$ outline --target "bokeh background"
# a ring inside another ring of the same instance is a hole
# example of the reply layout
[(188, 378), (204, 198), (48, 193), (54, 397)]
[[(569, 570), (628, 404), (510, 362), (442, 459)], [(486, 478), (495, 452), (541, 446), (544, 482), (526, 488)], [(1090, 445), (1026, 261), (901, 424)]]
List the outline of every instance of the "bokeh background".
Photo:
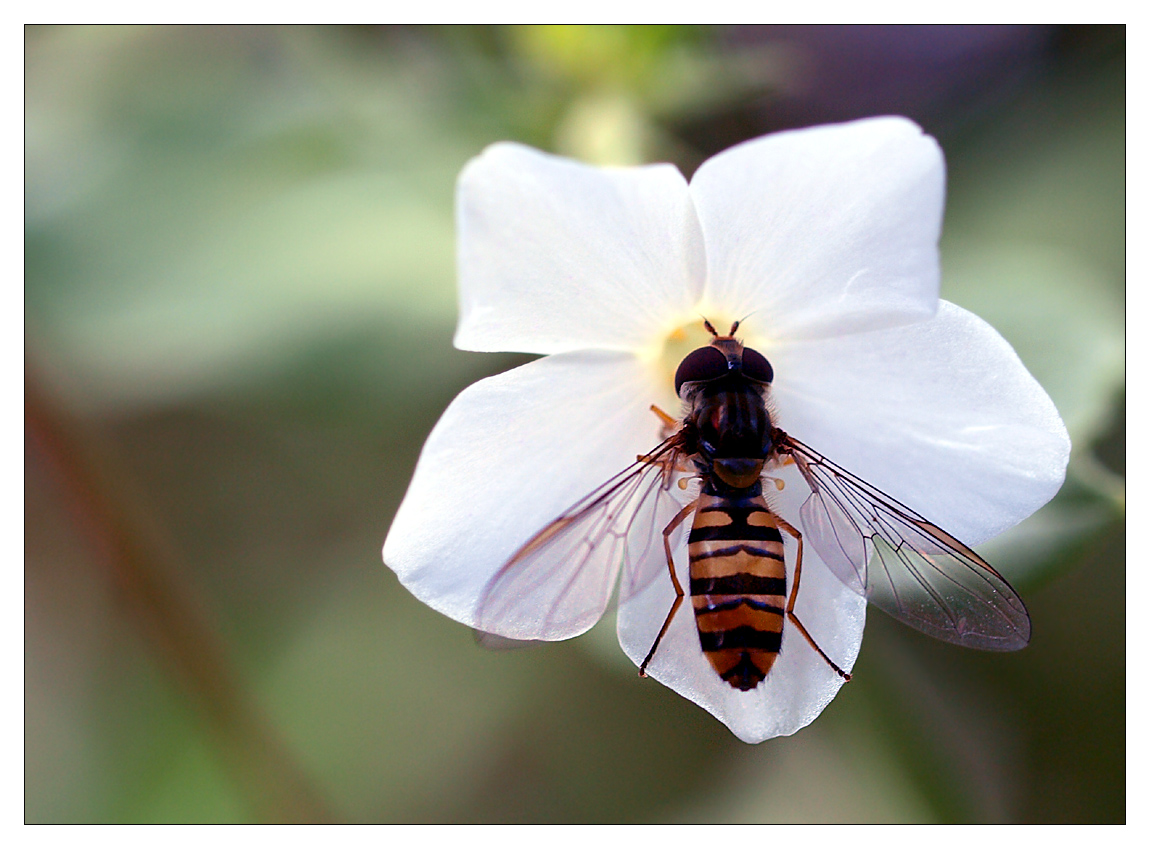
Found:
[[(26, 31), (25, 817), (30, 821), (735, 822), (1122, 822), (1125, 815), (1125, 29), (1022, 27), (818, 28), (33, 28)], [(873, 613), (854, 680), (812, 726), (795, 736), (748, 747), (695, 705), (636, 675), (606, 626), (572, 642), (510, 653), (481, 651), (468, 631), (413, 600), (380, 561), (379, 549), (427, 433), (452, 397), (467, 384), (525, 359), (454, 351), (453, 182), (462, 165), (491, 141), (510, 138), (596, 162), (675, 161), (686, 173), (726, 146), (772, 130), (885, 113), (908, 114), (942, 142), (950, 169), (942, 293), (998, 326), (1061, 409), (1075, 446), (1064, 491), (1038, 515), (984, 549), (1026, 597), (1035, 621), (1032, 647), (1013, 655), (985, 655), (937, 643)]]

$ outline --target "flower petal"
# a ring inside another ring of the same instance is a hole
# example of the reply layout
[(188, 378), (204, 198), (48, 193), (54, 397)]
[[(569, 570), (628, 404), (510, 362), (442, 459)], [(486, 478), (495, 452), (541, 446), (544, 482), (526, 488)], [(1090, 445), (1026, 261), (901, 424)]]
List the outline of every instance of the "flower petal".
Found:
[(915, 321), (932, 315), (937, 305), (939, 275), (938, 244), (945, 190), (945, 168), (939, 145), (911, 121), (888, 117), (774, 134), (733, 147), (702, 164), (689, 184), (704, 234), (707, 265), (705, 308), (716, 306), (737, 317), (752, 314), (772, 338), (814, 337)]
[[(755, 743), (777, 736), (792, 734), (813, 721), (829, 703), (845, 681), (813, 650), (791, 622), (784, 622), (781, 652), (765, 680), (751, 691), (741, 692), (722, 680), (702, 652), (689, 597), (679, 609), (647, 669), (649, 675), (714, 714), (745, 742)], [(852, 668), (861, 646), (866, 609), (865, 599), (842, 585), (808, 546), (804, 548), (801, 581), (795, 612), (824, 652), (846, 671)], [(672, 605), (674, 593), (665, 573), (662, 579), (651, 582), (642, 593), (620, 604), (617, 621), (620, 642), (626, 654), (638, 665), (647, 654)], [(685, 555), (677, 564), (678, 579), (684, 588), (690, 585)], [(793, 580), (795, 548), (787, 543), (788, 591)], [(797, 495), (802, 485), (796, 474), (788, 489)], [(797, 516), (797, 505), (778, 508)]]
[(458, 251), (461, 313), (455, 344), (466, 350), (550, 353), (592, 348), (631, 350), (650, 344), (653, 336), (671, 329), (674, 320), (694, 306), (701, 291), (704, 265), (701, 234), (684, 177), (671, 165), (608, 169), (592, 167), (509, 142), (492, 145), (464, 168), (457, 187)]
[[(647, 407), (645, 387), (651, 383), (650, 369), (628, 354), (608, 352), (588, 352), (550, 356), (467, 387), (451, 404), (427, 439), (410, 486), (384, 544), (383, 558), (412, 593), (439, 612), (477, 627), (477, 606), (484, 590), (500, 568), (535, 533), (542, 530), (563, 511), (659, 443), (660, 423)], [(483, 622), (483, 629), (519, 639), (536, 638), (531, 621)], [(555, 597), (553, 586), (566, 580), (562, 570), (571, 564), (559, 563), (538, 585), (542, 605)], [(602, 576), (583, 575), (581, 589), (608, 581), (615, 564), (601, 564)], [(527, 618), (532, 606), (525, 600), (513, 613)], [(574, 634), (546, 634), (553, 639)]]
[(942, 300), (938, 314), (929, 321), (837, 338), (781, 344), (769, 354), (776, 373), (773, 394), (779, 427), (966, 542), (974, 545), (1018, 523), (1055, 495), (1063, 481), (1070, 450), (1069, 436), (1052, 402), (1007, 343), (990, 325), (961, 308)]

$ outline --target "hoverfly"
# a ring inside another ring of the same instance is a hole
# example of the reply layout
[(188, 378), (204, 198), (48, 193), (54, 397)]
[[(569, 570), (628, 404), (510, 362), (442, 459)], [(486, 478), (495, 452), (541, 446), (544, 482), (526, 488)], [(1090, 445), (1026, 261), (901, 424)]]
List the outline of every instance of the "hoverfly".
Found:
[[(540, 633), (580, 632), (598, 620), (608, 602), (621, 564), (625, 571), (619, 599), (633, 596), (654, 579), (656, 572), (631, 568), (660, 546), (676, 596), (639, 670), (643, 676), (687, 594), (691, 596), (701, 650), (721, 679), (737, 690), (751, 691), (765, 679), (780, 652), (784, 625), (793, 625), (809, 645), (844, 681), (851, 677), (824, 652), (794, 612), (801, 585), (803, 545), (808, 543), (843, 584), (903, 623), (942, 640), (985, 650), (1016, 650), (1029, 643), (1030, 619), (1023, 602), (1000, 574), (970, 548), (910, 508), (843, 469), (776, 426), (769, 409), (773, 369), (766, 357), (735, 339), (738, 322), (723, 336), (704, 320), (712, 340), (684, 357), (675, 374), (675, 387), (685, 409), (681, 423), (653, 407), (669, 433), (661, 444), (571, 507), (523, 545), (489, 582), (480, 601), (478, 629), (495, 633), (505, 615), (535, 622)], [(773, 510), (763, 491), (764, 481), (776, 481), (770, 473), (793, 463), (811, 491), (800, 510), (802, 533)], [(679, 528), (692, 516), (687, 542), (689, 585), (686, 592), (677, 576), (674, 558)], [(783, 534), (793, 538), (796, 553), (788, 592)], [(693, 481), (698, 492), (684, 504), (674, 490), (686, 492)]]

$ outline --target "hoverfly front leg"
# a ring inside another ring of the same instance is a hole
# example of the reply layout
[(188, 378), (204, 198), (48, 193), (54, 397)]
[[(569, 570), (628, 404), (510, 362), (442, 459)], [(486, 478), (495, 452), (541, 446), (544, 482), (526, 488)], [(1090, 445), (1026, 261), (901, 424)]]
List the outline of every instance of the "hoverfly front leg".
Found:
[(662, 424), (662, 437), (665, 439), (673, 433), (679, 424), (677, 420), (665, 412), (656, 405), (652, 404), (649, 409), (658, 417)]
[(787, 617), (791, 620), (811, 646), (819, 655), (840, 677), (849, 682), (852, 676), (845, 672), (826, 655), (800, 621), (794, 611), (801, 579), (802, 558), (803, 546), (802, 535), (792, 526), (776, 514), (775, 519), (779, 527), (796, 539), (798, 545), (792, 590), (789, 597), (786, 612)]
[(676, 613), (681, 605), (685, 594), (676, 575), (674, 562), (670, 544), (670, 536), (675, 530), (691, 513), (695, 509), (698, 499), (695, 499), (681, 510), (672, 520), (663, 531), (664, 547), (670, 575), (676, 596), (669, 612), (652, 646), (640, 666), (639, 673), (640, 677), (647, 677), (645, 671)]

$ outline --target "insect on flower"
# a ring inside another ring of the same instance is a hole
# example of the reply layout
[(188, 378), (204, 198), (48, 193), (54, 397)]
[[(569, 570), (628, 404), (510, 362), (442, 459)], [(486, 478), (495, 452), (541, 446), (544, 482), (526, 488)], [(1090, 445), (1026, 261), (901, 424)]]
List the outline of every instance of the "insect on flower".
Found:
[(589, 630), (615, 600), (620, 645), (640, 670), (704, 707), (749, 743), (794, 732), (814, 720), (848, 678), (860, 648), (868, 602), (933, 637), (983, 649), (1018, 649), (1030, 639), (1027, 610), (1004, 578), (969, 548), (1016, 524), (1054, 496), (1065, 474), (1070, 442), (1053, 403), (997, 332), (973, 314), (937, 298), (945, 167), (937, 144), (905, 118), (879, 118), (766, 136), (737, 146), (703, 163), (689, 183), (670, 165), (603, 170), (508, 143), (494, 145), (464, 168), (457, 191), (461, 315), (455, 342), (463, 350), (536, 352), (544, 357), (470, 386), (452, 402), (429, 437), (384, 546), (384, 560), (418, 599), (479, 631), (518, 641), (567, 639)]
[[(541, 585), (556, 578), (547, 564), (562, 564), (568, 588), (579, 587), (583, 569), (598, 579), (617, 561), (643, 560), (651, 541), (660, 537), (675, 597), (666, 619), (639, 669), (642, 675), (686, 596), (676, 573), (673, 533), (693, 515), (688, 538), (690, 593), (701, 649), (721, 679), (740, 691), (752, 690), (765, 679), (779, 654), (785, 622), (795, 626), (812, 649), (844, 680), (851, 678), (822, 649), (795, 613), (802, 572), (803, 535), (771, 508), (761, 485), (783, 463), (795, 463), (811, 492), (800, 511), (808, 539), (840, 581), (901, 621), (940, 639), (977, 649), (1012, 650), (1026, 646), (1031, 623), (1024, 604), (1002, 576), (972, 550), (935, 525), (774, 426), (768, 407), (773, 368), (764, 356), (735, 339), (738, 322), (722, 337), (705, 321), (713, 341), (689, 354), (676, 369), (675, 386), (687, 409), (683, 422), (658, 447), (580, 501), (531, 539), (505, 565), (486, 588), (480, 606), (479, 628), (494, 628), (517, 608), (538, 605), (547, 620), (572, 609), (566, 594)], [(788, 593), (782, 533), (794, 538), (798, 548)], [(692, 473), (699, 484), (698, 492), (681, 510), (674, 489), (686, 489)], [(638, 555), (627, 548), (635, 540), (645, 541)], [(668, 428), (677, 422), (655, 408)], [(659, 518), (674, 511), (673, 517), (660, 529)]]

